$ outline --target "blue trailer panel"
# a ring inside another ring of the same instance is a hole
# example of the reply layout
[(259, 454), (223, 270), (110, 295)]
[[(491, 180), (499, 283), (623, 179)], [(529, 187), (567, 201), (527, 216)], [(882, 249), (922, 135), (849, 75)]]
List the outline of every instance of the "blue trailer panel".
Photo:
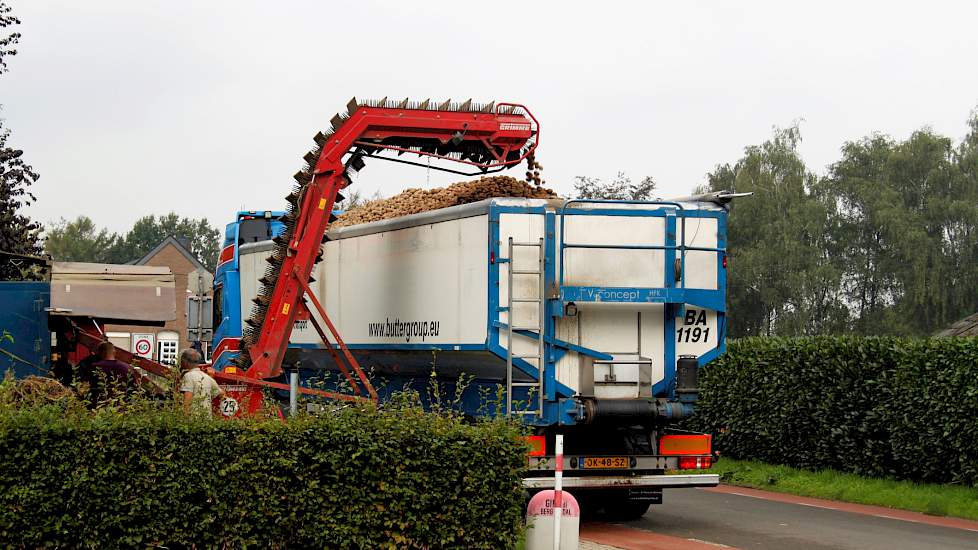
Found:
[(0, 286), (0, 344), (0, 373), (12, 373), (17, 379), (32, 375), (43, 376), (48, 375), (50, 363), (50, 334), (48, 328), (48, 315), (46, 311), (50, 304), (50, 285), (46, 282), (17, 282), (1, 281)]

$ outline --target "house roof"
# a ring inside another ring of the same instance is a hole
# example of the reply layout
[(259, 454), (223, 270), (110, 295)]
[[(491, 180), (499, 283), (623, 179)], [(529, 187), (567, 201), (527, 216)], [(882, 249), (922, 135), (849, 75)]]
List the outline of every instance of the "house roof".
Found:
[(179, 239), (172, 235), (170, 235), (140, 259), (134, 262), (135, 265), (143, 265), (156, 255), (168, 245), (172, 245), (194, 265), (195, 269), (209, 271), (199, 260)]
[(176, 320), (174, 277), (169, 267), (107, 264), (72, 262), (53, 262), (51, 280), (50, 311), (51, 315), (96, 317), (104, 321), (113, 321), (129, 324), (148, 324), (162, 326), (164, 322)]
[(978, 312), (956, 322), (949, 327), (935, 334), (937, 337), (960, 336), (974, 336), (978, 335)]

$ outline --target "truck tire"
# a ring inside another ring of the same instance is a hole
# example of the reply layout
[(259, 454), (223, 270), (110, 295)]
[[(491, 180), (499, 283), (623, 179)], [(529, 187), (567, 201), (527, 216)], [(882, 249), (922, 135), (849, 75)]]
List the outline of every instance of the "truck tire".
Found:
[(639, 519), (647, 513), (650, 507), (651, 502), (632, 500), (620, 497), (616, 499), (607, 499), (604, 505), (604, 513), (607, 519), (614, 521), (627, 521)]

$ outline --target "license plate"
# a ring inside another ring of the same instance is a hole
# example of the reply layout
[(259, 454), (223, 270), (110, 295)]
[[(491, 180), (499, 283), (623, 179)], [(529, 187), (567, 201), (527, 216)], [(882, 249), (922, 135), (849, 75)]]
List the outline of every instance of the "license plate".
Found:
[(629, 466), (629, 461), (627, 457), (584, 457), (584, 469), (627, 469)]

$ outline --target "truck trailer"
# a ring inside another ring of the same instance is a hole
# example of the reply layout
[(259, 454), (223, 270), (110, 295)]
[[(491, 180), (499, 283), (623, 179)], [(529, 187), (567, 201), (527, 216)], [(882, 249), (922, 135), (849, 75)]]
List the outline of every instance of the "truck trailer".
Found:
[[(662, 488), (715, 486), (719, 476), (708, 474), (686, 475), (667, 472), (709, 468), (713, 459), (710, 436), (677, 430), (675, 424), (693, 412), (697, 396), (697, 371), (724, 352), (727, 213), (731, 194), (717, 193), (668, 201), (498, 198), (327, 231), (321, 262), (313, 269), (310, 289), (321, 298), (327, 319), (314, 309), (294, 323), (282, 366), (299, 371), (302, 386), (339, 392), (346, 383), (337, 356), (315, 328), (330, 320), (359, 364), (370, 371), (381, 402), (404, 389), (415, 389), (424, 400), (460, 397), (454, 405), (473, 418), (497, 415), (518, 416), (531, 427), (533, 448), (524, 485), (530, 491), (552, 487), (555, 464), (552, 452), (555, 434), (564, 434), (564, 486), (587, 503), (617, 518), (637, 517), (662, 500)], [(287, 228), (287, 213), (272, 211), (240, 212), (228, 226), (215, 278), (213, 363), (215, 370), (234, 372), (242, 335), (278, 238)]]

